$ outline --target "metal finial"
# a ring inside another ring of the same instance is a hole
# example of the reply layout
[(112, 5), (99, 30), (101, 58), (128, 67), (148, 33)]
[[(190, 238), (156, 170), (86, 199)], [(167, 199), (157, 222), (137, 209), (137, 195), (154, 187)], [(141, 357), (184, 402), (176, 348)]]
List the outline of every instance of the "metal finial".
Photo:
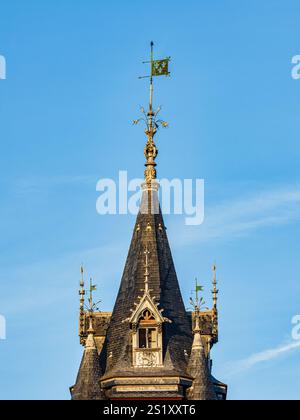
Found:
[(213, 288), (212, 292), (213, 296), (213, 305), (214, 309), (217, 309), (217, 305), (218, 295), (219, 291), (217, 287), (217, 282), (216, 271), (217, 269), (216, 264), (214, 264), (212, 270), (213, 268)]
[(84, 269), (82, 264), (80, 269), (81, 275), (80, 286), (81, 288), (84, 287), (84, 277), (83, 279), (84, 273)]

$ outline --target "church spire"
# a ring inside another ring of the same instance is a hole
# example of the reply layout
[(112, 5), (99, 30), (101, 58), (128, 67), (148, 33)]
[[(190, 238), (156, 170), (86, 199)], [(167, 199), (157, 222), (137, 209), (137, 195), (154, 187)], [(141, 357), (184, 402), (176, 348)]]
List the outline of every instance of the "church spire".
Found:
[[(83, 317), (85, 350), (76, 383), (71, 389), (72, 399), (141, 400), (159, 399), (194, 400), (216, 399), (216, 393), (226, 396), (226, 385), (217, 382), (211, 375), (210, 349), (218, 340), (217, 317), (217, 310), (204, 308), (203, 289), (196, 280), (195, 302), (191, 299), (194, 309), (194, 313), (187, 311), (182, 297), (161, 209), (159, 203), (158, 190), (159, 184), (156, 179), (156, 163), (157, 151), (154, 138), (160, 126), (167, 127), (167, 123), (159, 118), (160, 107), (155, 111), (153, 103), (153, 82), (155, 76), (169, 75), (168, 67), (170, 59), (155, 60), (153, 48), (155, 44), (151, 43), (150, 72), (150, 87), (149, 108), (140, 108), (144, 116), (135, 122), (144, 121), (147, 140), (144, 152), (146, 160), (145, 181), (142, 186), (141, 202), (115, 304), (112, 312), (105, 317), (97, 309), (93, 301), (93, 292), (96, 288), (91, 279), (89, 291), (84, 291), (83, 269), (80, 287), (80, 312)], [(214, 306), (218, 305), (216, 279), (214, 285)], [(84, 294), (89, 303), (84, 305)]]
[[(150, 98), (148, 111), (141, 109), (144, 116), (133, 122), (137, 124), (142, 120), (146, 126), (145, 131), (147, 138), (145, 150), (146, 163), (145, 178), (141, 200), (140, 210), (138, 214), (118, 294), (103, 348), (103, 364), (106, 369), (102, 382), (105, 384), (112, 376), (127, 376), (129, 371), (132, 376), (137, 366), (151, 366), (146, 373), (151, 378), (154, 370), (157, 377), (168, 377), (175, 375), (186, 375), (187, 364), (185, 350), (191, 348), (192, 342), (192, 332), (180, 290), (162, 213), (159, 204), (158, 191), (158, 183), (156, 179), (156, 162), (157, 150), (154, 141), (154, 136), (160, 126), (167, 127), (167, 123), (157, 117), (161, 107), (154, 111), (153, 100), (153, 82), (155, 76), (169, 75), (168, 67), (170, 59), (154, 60), (153, 47), (151, 44), (150, 75), (145, 77), (150, 78)], [(145, 248), (150, 252), (146, 254), (147, 260), (145, 265)], [(141, 297), (141, 291), (149, 290)]]

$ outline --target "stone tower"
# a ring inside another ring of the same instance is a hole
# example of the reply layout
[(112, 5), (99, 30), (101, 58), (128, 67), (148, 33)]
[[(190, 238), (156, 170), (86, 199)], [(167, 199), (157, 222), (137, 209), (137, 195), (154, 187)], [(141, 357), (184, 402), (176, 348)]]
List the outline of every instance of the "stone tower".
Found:
[(142, 193), (140, 209), (136, 222), (119, 290), (112, 313), (97, 312), (91, 303), (89, 310), (84, 307), (85, 290), (82, 277), (80, 292), (80, 313), (79, 330), (80, 340), (85, 349), (75, 385), (70, 388), (72, 399), (137, 400), (205, 400), (226, 399), (227, 386), (213, 378), (211, 371), (210, 349), (218, 340), (217, 282), (214, 269), (213, 298), (214, 302), (212, 310), (202, 311), (196, 298), (193, 312), (187, 311), (183, 302), (164, 222), (158, 199), (159, 184), (156, 179), (156, 163), (157, 149), (153, 139), (160, 125), (164, 126), (168, 124), (158, 118), (152, 107), (153, 85), (153, 76), (168, 75), (168, 60), (153, 60), (153, 44), (151, 44), (151, 53), (150, 100), (148, 113), (143, 111), (145, 115), (147, 141), (144, 152), (146, 160), (145, 180), (142, 186)]

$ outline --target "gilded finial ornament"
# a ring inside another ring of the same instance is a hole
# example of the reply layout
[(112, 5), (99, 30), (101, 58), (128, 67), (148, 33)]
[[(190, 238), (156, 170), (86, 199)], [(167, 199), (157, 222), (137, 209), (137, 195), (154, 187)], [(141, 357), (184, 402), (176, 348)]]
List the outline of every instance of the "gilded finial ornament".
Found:
[(85, 303), (84, 276), (84, 270), (83, 266), (81, 266), (80, 271), (81, 275), (80, 282), (79, 297), (80, 295), (80, 304), (79, 323), (79, 333), (81, 344), (83, 339), (85, 324), (85, 313), (84, 309)]
[(217, 305), (218, 295), (219, 291), (217, 287), (217, 281), (216, 272), (217, 268), (215, 263), (213, 266), (213, 288), (212, 292), (213, 298), (213, 306), (216, 311), (217, 309)]
[(150, 92), (149, 109), (147, 113), (143, 107), (139, 108), (144, 116), (132, 122), (136, 126), (140, 121), (144, 121), (146, 125), (145, 133), (148, 137), (144, 152), (146, 159), (145, 181), (147, 186), (151, 186), (152, 181), (156, 179), (156, 164), (155, 160), (158, 154), (158, 151), (154, 141), (154, 137), (160, 126), (164, 128), (168, 128), (168, 122), (158, 118), (158, 115), (161, 110), (161, 105), (154, 113), (153, 108), (153, 77), (165, 75), (166, 76), (170, 76), (169, 67), (170, 57), (160, 60), (154, 60), (153, 47), (155, 43), (151, 42), (151, 60), (143, 63), (150, 63), (150, 70), (151, 72), (149, 76), (143, 76), (139, 78), (150, 78)]
[(218, 337), (218, 311), (217, 307), (218, 295), (219, 291), (217, 287), (217, 280), (216, 271), (217, 269), (216, 264), (214, 264), (212, 270), (213, 268), (213, 287), (212, 291), (213, 299), (213, 307), (212, 311), (213, 315), (212, 319), (213, 323), (213, 333), (215, 337)]

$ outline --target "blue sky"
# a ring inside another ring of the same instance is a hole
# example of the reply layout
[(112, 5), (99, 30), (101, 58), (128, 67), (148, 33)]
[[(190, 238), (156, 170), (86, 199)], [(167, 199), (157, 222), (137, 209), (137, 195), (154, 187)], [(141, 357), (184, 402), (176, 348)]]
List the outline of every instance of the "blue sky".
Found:
[(208, 303), (212, 264), (216, 259), (220, 284), (220, 341), (213, 351), (215, 376), (229, 384), (229, 399), (299, 399), (300, 350), (291, 339), (292, 317), (300, 313), (300, 281), (299, 238), (300, 234), (299, 111), (300, 82), (291, 78), (292, 56), (300, 54), (299, 35), (300, 2), (289, 0), (167, 1), (150, 3), (115, 1), (5, 1), (0, 5), (0, 55), (6, 56), (7, 80), (0, 80), (1, 195), (0, 312), (7, 320), (7, 340), (0, 342), (0, 399), (69, 399), (68, 387), (74, 383), (82, 352), (77, 335), (79, 267), (82, 261), (98, 285), (103, 310), (112, 310), (130, 241), (134, 216), (99, 216), (96, 212), (96, 183), (99, 178), (118, 178), (118, 170), (128, 170), (129, 177), (142, 177), (144, 137), (142, 127), (133, 127), (130, 122), (139, 115), (139, 105), (146, 105), (148, 97), (147, 82), (136, 79), (148, 70), (140, 63), (149, 56), (149, 41), (154, 39), (158, 57), (171, 56), (171, 78), (155, 80), (155, 104), (163, 106), (162, 114), (171, 126), (156, 137), (159, 149), (158, 168), (160, 178), (205, 178), (206, 219), (202, 226), (186, 227), (181, 216), (166, 216), (169, 237), (182, 290), (186, 303), (196, 275), (206, 287)]

